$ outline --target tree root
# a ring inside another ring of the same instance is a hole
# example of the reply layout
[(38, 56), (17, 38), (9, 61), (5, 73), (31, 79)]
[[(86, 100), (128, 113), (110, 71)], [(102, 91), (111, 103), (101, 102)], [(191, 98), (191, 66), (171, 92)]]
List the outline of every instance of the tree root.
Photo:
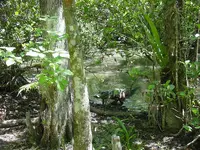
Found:
[(175, 137), (179, 136), (182, 132), (184, 128), (182, 127), (177, 133), (173, 134), (170, 134)]

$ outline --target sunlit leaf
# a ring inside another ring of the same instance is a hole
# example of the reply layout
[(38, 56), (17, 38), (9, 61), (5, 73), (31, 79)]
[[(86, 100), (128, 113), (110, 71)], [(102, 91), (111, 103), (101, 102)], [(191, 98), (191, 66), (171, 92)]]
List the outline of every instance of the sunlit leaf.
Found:
[(200, 129), (200, 126), (196, 126), (195, 129)]
[(197, 26), (200, 30), (200, 24), (197, 24)]
[(12, 58), (8, 58), (8, 60), (6, 60), (6, 65), (9, 66), (10, 66), (16, 63), (14, 59)]
[(39, 46), (39, 48), (42, 52), (43, 51), (46, 49), (42, 46)]
[(171, 85), (168, 86), (169, 91), (170, 90), (172, 90), (176, 87), (175, 86), (171, 84)]
[(63, 79), (59, 81), (58, 80), (56, 81), (57, 85), (57, 88), (62, 91), (66, 88), (68, 81), (65, 79)]
[(59, 53), (54, 53), (52, 54), (54, 58), (58, 57), (59, 55)]
[(187, 131), (191, 132), (192, 131), (192, 127), (188, 125), (184, 125), (183, 128)]
[(15, 61), (19, 63), (22, 63), (22, 58), (20, 57), (14, 57)]
[(29, 56), (35, 57), (39, 56), (39, 53), (31, 50), (32, 51), (27, 52), (26, 55)]
[(16, 48), (14, 47), (0, 47), (0, 49), (4, 49), (9, 52), (11, 52)]
[(192, 108), (192, 112), (196, 115), (200, 112), (199, 111), (197, 108)]
[(47, 56), (45, 54), (41, 53), (40, 53), (37, 55), (41, 58), (45, 58)]
[(184, 91), (180, 91), (182, 92), (179, 92), (179, 95), (183, 97), (187, 95), (186, 94)]
[(185, 63), (185, 64), (189, 64), (190, 62), (190, 60), (186, 60)]
[(196, 33), (198, 34), (195, 34), (195, 37), (198, 38), (200, 37), (200, 34)]
[(18, 10), (17, 12), (16, 10), (15, 15), (18, 16), (19, 14)]
[(37, 77), (39, 77), (39, 80), (38, 80), (40, 84), (42, 84), (46, 82), (47, 82), (48, 78), (46, 75), (42, 74), (41, 74)]

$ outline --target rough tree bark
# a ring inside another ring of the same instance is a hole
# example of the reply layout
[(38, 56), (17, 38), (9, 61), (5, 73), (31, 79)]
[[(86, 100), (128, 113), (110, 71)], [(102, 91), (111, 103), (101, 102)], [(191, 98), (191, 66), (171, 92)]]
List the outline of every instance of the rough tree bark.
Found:
[(73, 76), (73, 82), (72, 86), (74, 90), (74, 97), (73, 118), (73, 126), (74, 142), (73, 146), (74, 150), (92, 150), (92, 143), (91, 122), (90, 113), (89, 100), (85, 74), (83, 58), (83, 54), (82, 50), (77, 48), (78, 40), (78, 34), (76, 22), (74, 12), (75, 14), (75, 1), (73, 0), (63, 0), (65, 16), (67, 33), (68, 35), (68, 42), (70, 57), (70, 68), (74, 75)]
[[(41, 85), (40, 90), (42, 97), (40, 112), (40, 117), (39, 122), (36, 128), (37, 135), (35, 140), (40, 146), (46, 149), (56, 150), (63, 146), (64, 146), (64, 142), (71, 140), (72, 136), (72, 117), (71, 119), (72, 113), (72, 103), (70, 100), (68, 92), (68, 87), (63, 91), (59, 91), (54, 85), (47, 87)], [(63, 15), (63, 9), (61, 0), (40, 0), (41, 8), (41, 15), (57, 16), (57, 19), (47, 19), (46, 23), (44, 26), (47, 30), (54, 31), (61, 35), (65, 34), (65, 21)], [(66, 39), (57, 43), (53, 43), (50, 47), (52, 50), (57, 48), (68, 51), (67, 50)], [(68, 69), (68, 60), (64, 59), (63, 58), (63, 62), (62, 66)], [(67, 132), (68, 136), (66, 136)], [(70, 139), (65, 138), (67, 137)]]
[[(164, 10), (163, 8), (164, 14), (164, 26), (165, 24), (164, 31), (165, 35), (164, 36), (164, 45), (165, 45), (168, 52), (169, 60), (169, 64), (161, 70), (161, 83), (165, 83), (168, 80), (172, 81), (170, 82), (175, 85), (175, 91), (173, 92), (177, 93), (183, 90), (185, 90), (184, 89), (186, 85), (185, 70), (184, 66), (179, 62), (183, 62), (185, 61), (184, 54), (184, 49), (182, 49), (181, 39), (182, 34), (181, 25), (181, 15), (183, 8), (184, 4), (184, 0), (164, 0)], [(166, 115), (163, 124), (167, 123), (166, 124), (166, 127), (172, 129), (179, 129), (181, 128), (183, 123), (181, 119), (176, 119), (178, 118), (174, 115), (181, 117), (179, 118), (182, 118), (182, 111), (187, 109), (186, 108), (186, 101), (185, 101), (177, 96), (176, 101), (174, 102), (169, 103), (167, 107), (165, 107), (165, 113)]]

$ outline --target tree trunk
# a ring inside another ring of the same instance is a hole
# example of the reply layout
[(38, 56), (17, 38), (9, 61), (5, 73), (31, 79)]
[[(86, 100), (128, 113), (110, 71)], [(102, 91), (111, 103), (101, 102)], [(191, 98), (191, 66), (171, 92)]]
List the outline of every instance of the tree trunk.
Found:
[[(66, 140), (70, 141), (72, 137), (72, 106), (71, 108), (72, 103), (70, 100), (68, 91), (69, 87), (68, 87), (63, 91), (58, 90), (54, 85), (47, 87), (45, 87), (41, 85), (40, 90), (42, 97), (40, 112), (40, 120), (38, 124), (36, 129), (37, 131), (37, 135), (38, 135), (36, 140), (39, 145), (47, 149), (55, 150), (60, 149), (58, 148), (65, 143), (62, 142), (68, 141)], [(57, 16), (57, 19), (48, 19), (46, 25), (47, 30), (54, 31), (60, 35), (66, 34), (65, 33), (65, 21), (63, 16), (63, 12), (62, 1), (60, 0), (41, 0), (41, 11), (42, 15)], [(56, 43), (51, 43), (51, 49), (59, 48), (68, 51), (67, 49), (66, 40), (63, 40)], [(64, 59), (62, 61), (62, 67), (68, 69), (68, 60)], [(66, 132), (68, 135), (68, 139), (66, 139)]]
[(73, 82), (72, 86), (74, 90), (74, 98), (73, 117), (74, 121), (73, 125), (74, 141), (73, 146), (74, 150), (92, 150), (92, 142), (91, 123), (90, 112), (89, 101), (88, 92), (87, 88), (85, 72), (83, 64), (84, 64), (83, 59), (83, 54), (82, 50), (77, 48), (78, 40), (78, 35), (76, 22), (74, 14), (75, 12), (75, 1), (73, 0), (63, 0), (65, 13), (65, 18), (67, 27), (68, 41), (70, 57), (70, 62), (71, 70), (73, 73)]
[[(164, 45), (165, 45), (168, 52), (169, 59), (169, 63), (166, 67), (162, 68), (161, 75), (161, 83), (165, 84), (167, 80), (168, 80), (172, 81), (170, 82), (175, 85), (175, 89), (174, 92), (178, 94), (178, 92), (183, 91), (186, 85), (186, 81), (185, 70), (184, 65), (179, 62), (185, 62), (184, 51), (182, 48), (181, 39), (182, 32), (181, 27), (181, 15), (184, 2), (183, 0), (164, 0), (164, 22), (165, 26), (164, 31), (165, 35), (164, 36)], [(181, 128), (183, 123), (182, 120), (178, 119), (175, 115), (180, 117), (180, 118), (184, 117), (182, 115), (182, 111), (187, 109), (186, 108), (186, 102), (184, 99), (180, 99), (177, 95), (175, 102), (168, 103), (165, 107), (165, 114), (164, 119), (162, 119), (163, 123), (161, 124), (166, 124), (166, 127), (172, 129), (177, 129)], [(173, 110), (175, 109), (176, 111)]]

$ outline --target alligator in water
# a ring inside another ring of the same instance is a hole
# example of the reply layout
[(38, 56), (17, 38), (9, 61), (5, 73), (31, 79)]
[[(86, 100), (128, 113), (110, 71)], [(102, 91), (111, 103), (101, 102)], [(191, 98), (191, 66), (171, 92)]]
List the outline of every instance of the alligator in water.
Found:
[(117, 89), (111, 90), (103, 91), (93, 97), (102, 99), (102, 104), (105, 105), (105, 101), (108, 101), (110, 98), (110, 100), (114, 100), (114, 103), (116, 103), (120, 102), (121, 106), (127, 97), (128, 98), (134, 94), (135, 94), (135, 93), (139, 88), (140, 87), (136, 87), (130, 90), (125, 89), (121, 89), (115, 88)]

